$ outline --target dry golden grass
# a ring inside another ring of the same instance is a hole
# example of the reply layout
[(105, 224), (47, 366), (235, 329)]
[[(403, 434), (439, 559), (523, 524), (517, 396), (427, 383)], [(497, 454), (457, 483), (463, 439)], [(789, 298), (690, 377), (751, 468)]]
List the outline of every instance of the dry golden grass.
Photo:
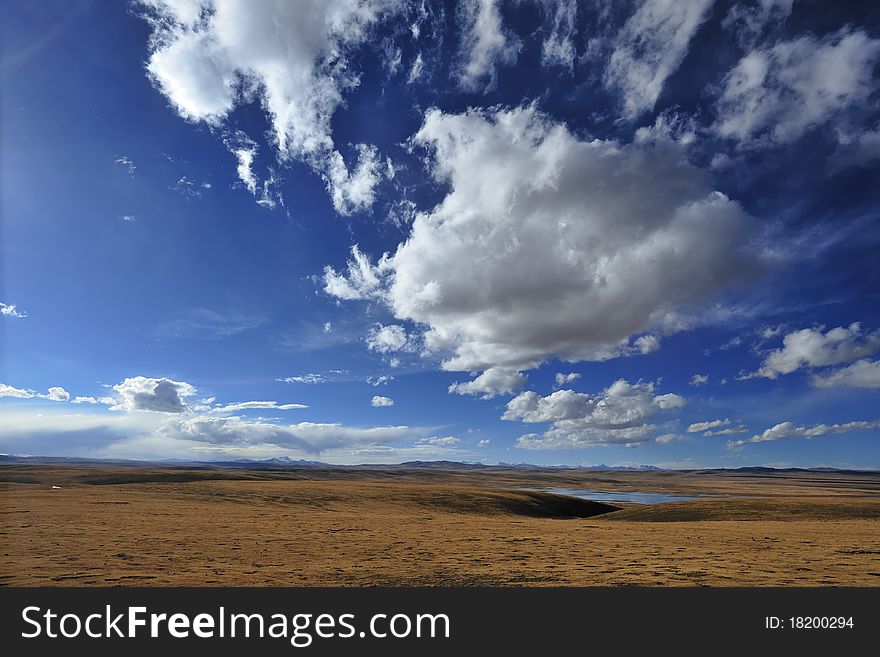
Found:
[[(807, 474), (760, 476), (729, 473), (618, 473), (388, 469), (305, 471), (178, 470), (7, 465), (0, 468), (2, 495), (0, 549), (0, 582), (17, 586), (68, 585), (362, 586), (367, 585), (658, 585), (709, 586), (880, 585), (880, 477), (873, 475)], [(646, 506), (631, 506), (598, 516), (613, 507), (512, 488), (555, 485), (749, 495)]]

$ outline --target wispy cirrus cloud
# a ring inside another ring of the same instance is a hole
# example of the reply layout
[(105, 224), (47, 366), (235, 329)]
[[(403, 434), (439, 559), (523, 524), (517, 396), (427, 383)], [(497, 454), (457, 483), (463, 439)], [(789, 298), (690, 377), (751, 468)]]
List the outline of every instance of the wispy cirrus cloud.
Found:
[(228, 309), (221, 311), (205, 308), (195, 308), (187, 311), (177, 318), (159, 325), (153, 332), (157, 337), (168, 338), (197, 339), (221, 339), (231, 337), (259, 327), (266, 322), (264, 317), (257, 315), (243, 313)]

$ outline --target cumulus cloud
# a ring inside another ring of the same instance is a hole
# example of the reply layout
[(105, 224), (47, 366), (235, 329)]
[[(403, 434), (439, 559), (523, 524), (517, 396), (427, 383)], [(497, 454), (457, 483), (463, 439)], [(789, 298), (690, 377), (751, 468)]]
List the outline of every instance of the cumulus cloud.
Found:
[(713, 0), (691, 0), (687, 2), (671, 2), (667, 0), (643, 0), (636, 11), (627, 21), (617, 36), (604, 79), (606, 88), (618, 90), (622, 95), (622, 108), (625, 116), (631, 120), (654, 107), (667, 78), (676, 71), (688, 52), (690, 41), (705, 18)]
[(725, 418), (717, 420), (698, 422), (690, 424), (687, 429), (687, 433), (702, 433), (704, 437), (710, 437), (736, 435), (745, 433), (749, 430), (744, 426), (730, 426), (732, 423), (730, 419)]
[(865, 359), (861, 359), (848, 366), (834, 370), (824, 374), (816, 374), (811, 378), (811, 382), (814, 386), (823, 388), (834, 387), (880, 388), (880, 361)]
[(743, 57), (725, 79), (722, 92), (717, 104), (718, 119), (714, 127), (718, 135), (735, 140), (743, 149), (791, 142), (815, 127), (831, 123), (840, 128), (848, 110), (866, 105), (876, 86), (873, 70), (880, 55), (880, 39), (873, 39), (861, 30), (845, 27), (837, 32), (818, 39), (810, 34), (753, 50)]
[(812, 438), (858, 431), (880, 430), (880, 420), (874, 421), (853, 421), (841, 424), (821, 424), (810, 426), (799, 426), (792, 422), (788, 421), (777, 424), (761, 433), (757, 434), (746, 440), (729, 441), (726, 446), (731, 449), (739, 448), (748, 443), (758, 443), (793, 438)]
[(388, 397), (380, 396), (373, 396), (371, 400), (371, 405), (374, 407), (389, 407), (394, 405), (394, 400)]
[(693, 423), (688, 426), (687, 431), (689, 433), (703, 432), (710, 429), (714, 429), (730, 425), (731, 421), (728, 419), (718, 419), (720, 420), (706, 421)]
[(415, 444), (443, 446), (450, 447), (458, 444), (462, 441), (459, 438), (451, 436), (444, 437), (428, 437), (417, 440)]
[(63, 388), (57, 386), (55, 387), (50, 387), (46, 396), (46, 398), (52, 401), (70, 401), (70, 393)]
[(690, 381), (690, 385), (695, 386), (699, 386), (706, 385), (709, 380), (709, 374), (694, 374)]
[(4, 383), (0, 383), (0, 397), (25, 398), (32, 398), (37, 395), (34, 391), (19, 389)]
[(151, 378), (140, 376), (128, 378), (112, 387), (119, 397), (118, 403), (110, 410), (137, 411), (141, 410), (168, 413), (185, 413), (188, 409), (185, 398), (196, 394), (196, 389), (188, 383), (175, 381), (165, 378)]
[(15, 318), (23, 318), (27, 317), (27, 313), (23, 311), (19, 311), (16, 306), (17, 305), (12, 304), (10, 305), (0, 302), (0, 316), (4, 317)]
[(702, 436), (708, 437), (712, 437), (734, 435), (742, 434), (748, 432), (748, 428), (744, 426), (738, 426), (734, 427), (727, 427), (723, 429), (705, 431)]
[(490, 445), (491, 441), (490, 439), (482, 439), (478, 441), (478, 446), (482, 448), (488, 447)]
[(369, 332), (366, 338), (366, 342), (369, 350), (381, 353), (389, 353), (403, 350), (407, 348), (408, 338), (406, 331), (403, 326), (397, 325), (390, 325), (384, 326), (380, 324), (376, 324)]
[[(781, 375), (792, 373), (802, 368), (813, 368), (846, 363), (872, 355), (880, 350), (880, 329), (863, 335), (860, 323), (856, 322), (847, 327), (836, 327), (823, 333), (822, 327), (803, 329), (786, 334), (783, 339), (783, 347), (772, 351), (767, 354), (760, 368), (756, 372), (745, 375), (741, 378), (763, 377), (775, 380)], [(855, 371), (866, 371), (871, 368), (861, 366)], [(823, 377), (818, 377), (816, 381), (821, 381)]]
[(606, 444), (634, 444), (644, 442), (654, 436), (657, 427), (649, 422), (659, 411), (678, 408), (686, 403), (681, 396), (670, 393), (655, 396), (652, 382), (631, 384), (621, 378), (597, 395), (560, 390), (544, 398), (532, 391), (523, 392), (508, 403), (502, 419), (527, 423), (552, 423), (552, 428), (543, 434), (527, 434), (517, 439), (517, 446), (529, 449), (567, 449)]
[(395, 379), (390, 375), (381, 375), (376, 377), (370, 376), (365, 381), (374, 387), (382, 385), (386, 385)]
[[(343, 101), (344, 92), (360, 82), (350, 66), (349, 53), (366, 40), (375, 24), (391, 16), (404, 4), (398, 0), (306, 0), (294, 3), (278, 2), (251, 3), (244, 0), (197, 0), (185, 3), (162, 0), (141, 0), (153, 31), (147, 68), (150, 79), (183, 118), (219, 127), (236, 106), (258, 100), (267, 113), (279, 159), (297, 159), (311, 165), (326, 181), (338, 213), (346, 214), (368, 207), (372, 202), (371, 186), (377, 181), (370, 164), (362, 156), (354, 173), (350, 173), (335, 147), (331, 132), (332, 115)], [(238, 160), (240, 178), (256, 197), (258, 184), (252, 170), (254, 148), (238, 148), (233, 151)], [(270, 206), (275, 202), (266, 180), (258, 202)]]
[(495, 87), (498, 66), (514, 63), (521, 47), (519, 40), (502, 26), (502, 21), (496, 0), (463, 0), (459, 7), (460, 15), (459, 20), (462, 31), (462, 64), (458, 74), (460, 86), (467, 91), (479, 91), (481, 86), (487, 90)]
[(695, 308), (729, 285), (751, 279), (762, 269), (762, 250), (755, 243), (756, 223), (733, 201), (713, 189), (709, 175), (684, 161), (677, 147), (668, 143), (622, 145), (614, 141), (583, 141), (531, 107), (506, 110), (476, 111), (456, 115), (430, 110), (413, 142), (430, 150), (433, 177), (449, 186), (446, 196), (433, 210), (416, 214), (407, 240), (374, 264), (355, 246), (345, 272), (325, 268), (324, 291), (340, 299), (372, 299), (388, 303), (395, 316), (429, 327), (423, 338), (427, 351), (452, 354), (442, 363), (445, 370), (477, 372), (499, 367), (510, 373), (534, 367), (552, 355), (568, 361), (607, 359), (625, 353), (640, 353), (657, 346), (653, 340), (630, 344), (629, 337), (659, 324), (664, 331), (677, 330), (663, 320), (684, 306)]
[(489, 399), (502, 394), (511, 394), (523, 386), (527, 377), (515, 369), (503, 368), (489, 368), (471, 381), (461, 383), (457, 382), (449, 385), (448, 392), (462, 395), (480, 395), (482, 399)]

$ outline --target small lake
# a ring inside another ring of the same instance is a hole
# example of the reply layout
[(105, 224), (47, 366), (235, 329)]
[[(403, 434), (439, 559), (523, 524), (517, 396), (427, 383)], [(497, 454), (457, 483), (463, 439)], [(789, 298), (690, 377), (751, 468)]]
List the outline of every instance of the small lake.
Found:
[(582, 488), (546, 487), (548, 488), (534, 488), (522, 489), (539, 492), (545, 492), (602, 502), (616, 502), (646, 504), (653, 504), (666, 502), (687, 501), (699, 499), (707, 496), (693, 495), (688, 496), (655, 492), (604, 491)]

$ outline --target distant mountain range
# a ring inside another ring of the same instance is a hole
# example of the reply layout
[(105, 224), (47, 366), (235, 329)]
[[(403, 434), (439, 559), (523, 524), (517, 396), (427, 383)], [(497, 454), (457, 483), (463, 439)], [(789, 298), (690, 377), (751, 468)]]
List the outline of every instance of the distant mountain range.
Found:
[[(259, 460), (251, 459), (240, 459), (225, 461), (194, 461), (182, 459), (168, 459), (156, 461), (148, 461), (125, 459), (94, 459), (75, 457), (47, 457), (0, 454), (0, 465), (13, 463), (28, 464), (114, 465), (136, 467), (168, 467), (198, 469), (217, 468), (264, 469), (407, 469), (472, 470), (488, 469), (610, 471), (635, 471), (640, 472), (661, 471), (665, 469), (650, 465), (615, 466), (602, 464), (589, 466), (543, 465), (524, 463), (501, 463), (490, 465), (477, 462), (464, 462), (444, 460), (436, 461), (413, 461), (396, 464), (373, 464), (339, 465), (316, 461), (292, 458), (285, 456)], [(879, 470), (875, 469), (852, 470), (826, 467), (802, 468), (776, 468), (760, 466), (750, 466), (737, 468), (696, 468), (676, 471), (706, 474), (732, 472), (763, 474), (805, 472), (835, 472), (855, 474), (862, 473), (876, 475)]]

